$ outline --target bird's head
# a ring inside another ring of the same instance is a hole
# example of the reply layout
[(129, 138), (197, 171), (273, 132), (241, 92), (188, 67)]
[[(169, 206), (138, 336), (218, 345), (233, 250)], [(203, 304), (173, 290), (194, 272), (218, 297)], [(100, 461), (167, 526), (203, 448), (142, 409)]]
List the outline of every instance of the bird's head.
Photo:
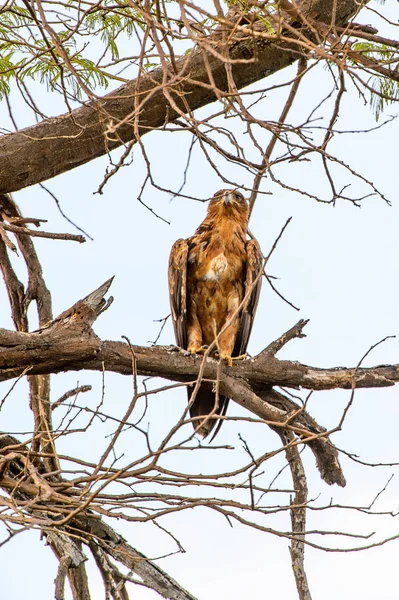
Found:
[(242, 194), (236, 190), (223, 189), (215, 193), (208, 206), (208, 215), (224, 213), (225, 214), (236, 214), (241, 216), (241, 218), (248, 218), (249, 210), (248, 202)]

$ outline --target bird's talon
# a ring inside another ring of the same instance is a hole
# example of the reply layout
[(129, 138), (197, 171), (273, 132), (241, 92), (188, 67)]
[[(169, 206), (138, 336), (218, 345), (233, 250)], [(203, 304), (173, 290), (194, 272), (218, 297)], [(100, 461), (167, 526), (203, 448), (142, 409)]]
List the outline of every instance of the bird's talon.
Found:
[(231, 357), (231, 358), (233, 361), (236, 360), (243, 360), (247, 358), (247, 353), (245, 353), (235, 357)]
[(171, 345), (169, 348), (169, 351), (175, 353), (181, 353), (185, 356), (189, 356), (191, 354), (190, 351), (175, 345)]
[(219, 356), (226, 361), (229, 367), (232, 367), (233, 363), (233, 361), (246, 359), (245, 358), (248, 356), (245, 354), (244, 354), (237, 356), (231, 357), (233, 356), (227, 355), (222, 355), (224, 354), (220, 355), (217, 356)]
[(203, 345), (197, 348), (191, 348), (189, 349), (189, 353), (192, 355), (200, 354), (204, 354), (204, 353), (208, 347), (207, 345)]
[(233, 360), (231, 356), (229, 355), (219, 354), (219, 357), (227, 362), (228, 366), (231, 367), (232, 365), (232, 360)]

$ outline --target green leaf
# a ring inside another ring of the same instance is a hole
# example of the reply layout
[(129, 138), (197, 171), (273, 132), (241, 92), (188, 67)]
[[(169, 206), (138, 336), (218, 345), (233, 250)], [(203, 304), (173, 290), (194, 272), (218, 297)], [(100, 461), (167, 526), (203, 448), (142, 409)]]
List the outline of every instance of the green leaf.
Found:
[[(399, 82), (383, 75), (371, 76), (367, 84), (375, 91), (370, 91), (370, 104), (377, 122), (387, 106), (391, 105), (399, 100)], [(357, 42), (352, 45), (352, 50), (362, 54), (383, 66), (389, 62), (389, 68), (393, 71), (399, 72), (399, 59), (397, 59), (397, 53), (390, 47), (383, 44), (378, 44), (365, 41)], [(352, 61), (355, 65), (357, 61)]]

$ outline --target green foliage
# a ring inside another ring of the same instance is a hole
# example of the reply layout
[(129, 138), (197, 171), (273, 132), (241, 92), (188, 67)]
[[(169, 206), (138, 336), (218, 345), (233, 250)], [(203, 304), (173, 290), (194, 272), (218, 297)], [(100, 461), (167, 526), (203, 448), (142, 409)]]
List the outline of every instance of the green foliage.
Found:
[(0, 98), (6, 94), (10, 93), (10, 89), (9, 80), (13, 77), (14, 69), (14, 65), (11, 58), (11, 54), (9, 54), (4, 56), (0, 56), (0, 71), (1, 75), (0, 80)]
[[(370, 105), (377, 121), (387, 106), (399, 101), (399, 82), (382, 75), (369, 77), (368, 85), (373, 89), (370, 92)], [(363, 41), (352, 44), (352, 49), (383, 65), (389, 63), (390, 69), (399, 72), (399, 59), (393, 59), (393, 50), (389, 47), (383, 44), (377, 44)]]
[(377, 122), (381, 114), (387, 106), (399, 101), (399, 82), (383, 77), (373, 77), (370, 83), (371, 87), (379, 93), (371, 94), (371, 105), (374, 111)]
[(81, 96), (77, 79), (68, 69), (51, 35), (50, 27), (55, 34), (80, 78), (91, 89), (98, 87), (106, 88), (110, 79), (114, 78), (112, 67), (118, 63), (119, 57), (117, 39), (122, 35), (131, 38), (136, 26), (142, 29), (141, 15), (136, 12), (122, 0), (104, 0), (83, 12), (80, 3), (76, 0), (70, 0), (65, 4), (61, 5), (41, 3), (46, 11), (47, 26), (41, 22), (39, 15), (14, 2), (10, 8), (2, 10), (0, 22), (0, 99), (10, 91), (13, 80), (17, 78), (21, 81), (28, 78), (45, 83), (50, 90), (55, 89), (62, 76), (62, 83), (77, 97)]
[[(138, 14), (134, 14), (132, 9), (121, 2), (112, 3), (114, 5), (121, 5), (112, 11), (100, 10), (88, 13), (84, 21), (84, 25), (88, 33), (93, 35), (99, 37), (104, 44), (107, 51), (111, 51), (112, 59), (117, 60), (119, 57), (118, 47), (116, 43), (116, 39), (122, 32), (126, 33), (130, 38), (133, 33), (135, 21), (143, 29), (143, 25), (137, 15)], [(111, 5), (111, 3), (106, 1), (103, 6)]]
[(228, 7), (236, 7), (240, 9), (244, 12), (248, 12), (251, 10), (251, 6), (249, 4), (246, 0), (226, 0), (226, 3)]

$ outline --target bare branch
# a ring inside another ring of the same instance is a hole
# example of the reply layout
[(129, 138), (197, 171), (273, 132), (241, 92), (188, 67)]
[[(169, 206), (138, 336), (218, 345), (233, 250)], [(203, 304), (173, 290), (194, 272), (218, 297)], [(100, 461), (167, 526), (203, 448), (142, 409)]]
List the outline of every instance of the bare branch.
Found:
[(86, 240), (82, 235), (55, 233), (41, 231), (37, 231), (30, 229), (22, 227), (17, 226), (12, 224), (4, 224), (3, 226), (5, 230), (15, 233), (28, 235), (32, 237), (38, 237), (52, 239), (57, 240), (72, 241), (76, 241), (83, 244)]
[[(44, 180), (83, 164), (137, 137), (173, 121), (180, 116), (191, 112), (217, 99), (219, 89), (222, 95), (229, 91), (223, 55), (223, 43), (220, 54), (215, 49), (215, 40), (211, 37), (206, 46), (208, 54), (204, 55), (203, 48), (195, 49), (188, 55), (176, 60), (174, 66), (174, 74), (167, 83), (168, 89), (177, 88), (173, 98), (164, 86), (165, 69), (162, 65), (148, 74), (143, 74), (102, 98), (96, 97), (83, 107), (54, 119), (45, 120), (34, 126), (4, 136), (0, 141), (0, 156), (3, 167), (0, 174), (0, 193), (14, 191)], [(287, 41), (281, 41), (280, 36), (270, 35), (262, 22), (248, 28), (242, 27), (243, 39), (234, 38), (229, 51), (229, 59), (233, 64), (234, 81), (238, 90), (293, 63), (298, 57), (297, 39), (292, 37)], [(335, 4), (319, 0), (312, 2), (306, 0), (301, 7), (301, 14), (306, 15), (310, 9), (324, 25), (331, 22), (333, 5), (336, 25), (344, 26), (350, 17), (359, 11), (359, 3), (354, 0), (341, 0)], [(288, 16), (285, 25), (292, 35), (308, 41), (314, 37), (314, 27), (306, 25), (302, 30), (295, 29), (296, 15)], [(209, 73), (217, 87), (209, 85)], [(295, 25), (293, 29), (288, 27), (289, 20)], [(138, 104), (132, 113), (135, 97)], [(269, 43), (275, 37), (278, 43)], [(132, 127), (132, 123), (138, 123), (138, 127)]]

